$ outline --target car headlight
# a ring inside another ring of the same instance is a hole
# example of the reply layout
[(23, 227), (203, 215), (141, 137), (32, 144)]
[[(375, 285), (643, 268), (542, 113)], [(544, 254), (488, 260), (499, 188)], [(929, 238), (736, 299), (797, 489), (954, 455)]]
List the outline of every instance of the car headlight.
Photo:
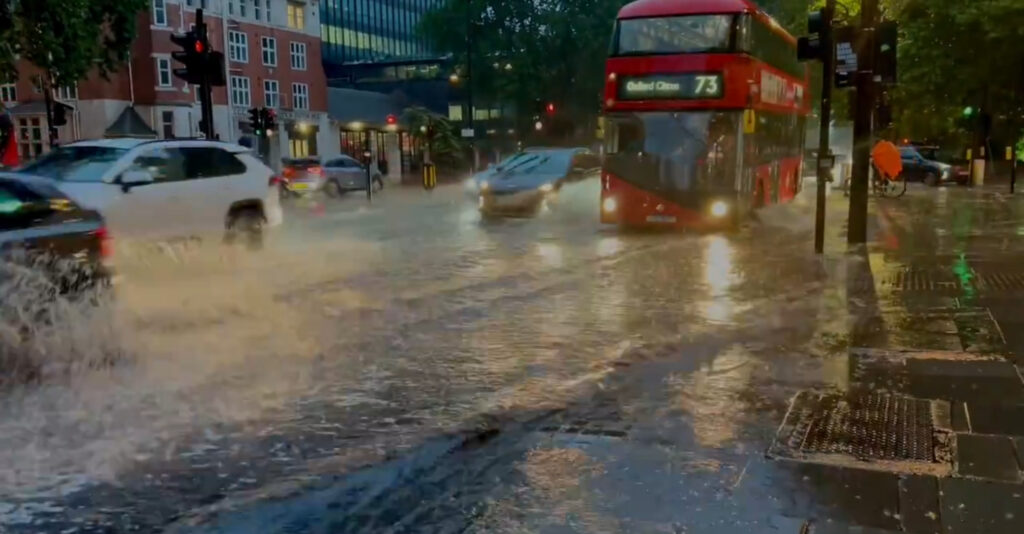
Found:
[(466, 180), (464, 186), (466, 190), (471, 191), (475, 191), (478, 189), (478, 185), (475, 179), (470, 178)]
[(613, 197), (608, 197), (603, 200), (602, 204), (602, 208), (605, 212), (610, 213), (614, 213), (617, 209), (617, 200)]
[(710, 212), (713, 217), (719, 218), (723, 217), (728, 214), (729, 210), (729, 205), (723, 201), (719, 200), (713, 202), (710, 207)]
[(480, 182), (480, 189), (481, 191), (485, 191), (489, 189), (490, 185), (488, 181), (485, 180)]
[(554, 190), (554, 186), (550, 183), (546, 183), (541, 186), (540, 187), (540, 191), (546, 193), (548, 193)]

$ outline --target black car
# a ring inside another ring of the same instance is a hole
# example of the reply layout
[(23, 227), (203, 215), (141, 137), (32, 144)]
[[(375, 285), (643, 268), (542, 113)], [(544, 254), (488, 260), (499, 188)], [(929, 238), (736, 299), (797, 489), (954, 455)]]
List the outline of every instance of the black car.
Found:
[[(32, 273), (40, 275), (38, 279), (45, 280), (49, 295), (39, 295), (43, 298), (55, 296), (73, 296), (94, 288), (107, 286), (111, 277), (107, 263), (111, 252), (109, 239), (103, 218), (97, 212), (83, 209), (53, 186), (46, 179), (0, 172), (0, 292), (19, 290), (19, 273)], [(0, 295), (6, 301), (9, 295)]]

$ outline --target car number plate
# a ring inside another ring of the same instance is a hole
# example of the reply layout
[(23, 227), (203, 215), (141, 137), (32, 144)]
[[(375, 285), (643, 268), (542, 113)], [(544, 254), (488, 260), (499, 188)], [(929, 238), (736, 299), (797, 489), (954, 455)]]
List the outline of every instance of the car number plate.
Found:
[(647, 222), (658, 223), (675, 223), (677, 220), (675, 216), (659, 215), (651, 215), (646, 218)]
[(292, 189), (297, 190), (304, 190), (308, 189), (308, 184), (299, 182), (300, 183), (293, 183), (291, 187)]

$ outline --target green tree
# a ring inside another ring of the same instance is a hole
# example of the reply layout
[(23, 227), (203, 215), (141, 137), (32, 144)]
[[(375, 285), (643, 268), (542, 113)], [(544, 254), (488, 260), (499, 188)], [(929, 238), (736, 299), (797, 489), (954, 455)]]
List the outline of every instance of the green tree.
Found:
[(15, 64), (19, 58), (26, 60), (46, 73), (49, 80), (43, 83), (54, 86), (72, 85), (95, 70), (104, 76), (116, 70), (126, 59), (136, 34), (136, 20), (147, 4), (147, 0), (0, 0), (0, 79), (13, 80), (19, 75)]
[(460, 83), (472, 83), (476, 107), (497, 107), (516, 111), (514, 122), (522, 131), (531, 128), (535, 101), (555, 102), (562, 113), (568, 113), (579, 124), (592, 124), (600, 110), (604, 63), (616, 13), (625, 0), (454, 0), (425, 15), (419, 29), (437, 50), (452, 54), (460, 74), (467, 74), (467, 48), (472, 47), (472, 80), (462, 78)]
[[(403, 112), (403, 119), (413, 136), (425, 146), (429, 143), (432, 158), (435, 163), (448, 167), (458, 166), (464, 163), (464, 152), (465, 148), (457, 132), (457, 126), (453, 125), (447, 118), (439, 116), (422, 107), (410, 107)], [(432, 129), (433, 137), (428, 136)]]

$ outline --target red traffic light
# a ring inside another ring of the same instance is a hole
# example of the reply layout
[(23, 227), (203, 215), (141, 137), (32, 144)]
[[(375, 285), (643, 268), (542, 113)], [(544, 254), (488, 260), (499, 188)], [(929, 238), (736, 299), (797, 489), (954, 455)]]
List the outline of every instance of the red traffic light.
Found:
[(205, 49), (204, 45), (202, 41), (196, 40), (194, 45), (194, 49), (196, 53), (202, 53)]
[(554, 103), (548, 103), (546, 107), (546, 111), (550, 114), (550, 113), (554, 113), (556, 111), (556, 107)]
[(397, 117), (392, 114), (388, 114), (386, 118), (386, 123), (389, 125), (393, 125), (397, 124)]

